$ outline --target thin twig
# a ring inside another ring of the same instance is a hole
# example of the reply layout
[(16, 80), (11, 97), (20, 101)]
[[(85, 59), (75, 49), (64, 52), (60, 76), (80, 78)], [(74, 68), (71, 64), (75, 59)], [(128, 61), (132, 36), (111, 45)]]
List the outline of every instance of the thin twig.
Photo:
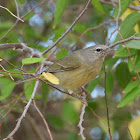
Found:
[(92, 108), (88, 106), (92, 112), (94, 116), (98, 118), (100, 121), (101, 119), (101, 123), (102, 121), (105, 126), (108, 131), (108, 128), (104, 120), (94, 112)]
[[(106, 4), (111, 5), (116, 8), (116, 6), (118, 2), (119, 1), (112, 1), (114, 2), (105, 0), (100, 0), (100, 2)], [(128, 7), (131, 9), (138, 11), (140, 11), (140, 6), (138, 5), (134, 5), (130, 4)]]
[(84, 31), (80, 36), (79, 38), (81, 38), (83, 35), (92, 30), (98, 29), (100, 27), (104, 25), (107, 25), (113, 22), (115, 22), (115, 20), (110, 20), (112, 21), (104, 22), (94, 27), (89, 28)]
[(25, 107), (23, 112), (20, 118), (19, 118), (17, 123), (15, 127), (9, 135), (4, 139), (2, 140), (6, 140), (12, 138), (12, 137), (16, 132), (19, 128), (23, 119), (25, 116), (32, 102), (32, 100), (33, 100), (39, 84), (39, 81), (36, 81), (35, 86), (30, 99)]
[[(134, 140), (130, 130), (128, 126), (127, 127), (127, 128), (131, 138), (131, 140)], [(136, 139), (135, 138), (135, 140), (136, 140)]]
[(82, 16), (87, 10), (89, 5), (91, 2), (91, 0), (89, 0), (86, 5), (85, 7), (79, 15), (77, 18), (76, 16), (76, 18), (72, 24), (71, 25), (60, 38), (57, 38), (59, 39), (55, 42), (54, 43), (53, 45), (43, 52), (42, 51), (42, 55), (46, 54), (46, 53), (52, 49), (52, 48), (56, 46), (56, 44), (62, 40), (72, 29), (73, 27)]
[(45, 119), (44, 117), (38, 108), (36, 104), (35, 100), (33, 100), (33, 104), (37, 111), (41, 117), (47, 129), (48, 133), (50, 137), (50, 140), (53, 140), (53, 138), (50, 130), (48, 124)]
[(30, 53), (32, 57), (34, 56), (42, 58), (40, 57), (43, 57), (41, 53), (36, 51), (32, 48), (27, 46), (26, 44), (22, 43), (7, 43), (5, 44), (0, 44), (0, 50), (9, 49), (9, 48), (15, 50), (19, 49), (23, 51), (23, 52)]
[[(0, 38), (0, 41), (6, 37), (17, 25), (19, 21), (19, 19), (17, 19), (13, 26)], [(47, 0), (44, 0), (38, 4), (31, 9), (31, 10), (21, 17), (22, 20), (24, 18), (37, 7), (45, 2)]]
[(31, 9), (24, 15), (21, 17), (23, 19), (36, 8), (45, 2), (47, 0), (44, 0), (38, 4)]
[(17, 16), (19, 19), (19, 10), (18, 5), (16, 0), (14, 0), (15, 2), (17, 12)]
[(1, 128), (4, 120), (12, 110), (14, 107), (18, 102), (21, 97), (24, 93), (23, 91), (19, 96), (14, 102), (14, 103), (10, 108), (5, 115), (1, 117), (0, 128), (0, 136), (1, 134)]
[(110, 140), (112, 140), (111, 130), (110, 129), (110, 125), (109, 112), (108, 102), (107, 98), (106, 89), (106, 70), (105, 65), (104, 63), (104, 67), (105, 81), (105, 89), (104, 94), (105, 92), (105, 98), (106, 108), (107, 116), (108, 128), (108, 132)]
[(84, 92), (83, 93), (83, 102), (85, 102), (81, 104), (81, 109), (80, 118), (79, 122), (77, 126), (79, 127), (80, 131), (78, 135), (80, 136), (82, 140), (85, 140), (86, 138), (83, 133), (84, 129), (84, 126), (83, 128), (82, 124), (84, 120), (85, 109), (87, 105), (86, 96)]
[(124, 39), (120, 41), (118, 41), (115, 43), (110, 45), (109, 47), (113, 48), (115, 46), (129, 41), (134, 40), (140, 40), (140, 37), (135, 37), (135, 33), (134, 35), (128, 38)]
[(2, 8), (6, 10), (14, 17), (23, 22), (25, 21), (23, 20), (19, 17), (15, 15), (7, 8), (0, 5), (0, 8)]
[(116, 29), (112, 32), (111, 33), (111, 34), (106, 44), (106, 47), (108, 45), (110, 40), (111, 40), (111, 38), (116, 31), (118, 29)]
[(118, 14), (116, 20), (116, 27), (118, 30), (118, 22), (121, 11), (121, 4), (120, 0), (118, 0), (119, 2), (119, 9)]
[[(0, 67), (5, 71), (8, 71), (3, 67), (0, 63)], [(9, 75), (12, 80), (14, 81), (14, 79), (10, 73), (8, 72)]]
[[(124, 42), (124, 44), (128, 52), (129, 56), (129, 58), (135, 71), (138, 77), (138, 78), (140, 82), (140, 76), (133, 61), (131, 57), (130, 51), (127, 45), (126, 46), (126, 42)], [(121, 31), (117, 30), (121, 38), (122, 40), (123, 38), (123, 37), (120, 32)], [(140, 38), (139, 37), (139, 39), (140, 39)]]

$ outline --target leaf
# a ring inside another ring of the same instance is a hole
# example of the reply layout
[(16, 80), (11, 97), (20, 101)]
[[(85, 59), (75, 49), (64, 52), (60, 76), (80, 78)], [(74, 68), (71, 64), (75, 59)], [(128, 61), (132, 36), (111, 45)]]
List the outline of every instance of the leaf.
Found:
[(110, 97), (111, 92), (113, 88), (113, 75), (111, 71), (108, 71), (106, 74), (106, 92), (108, 97)]
[(126, 62), (122, 62), (118, 65), (117, 65), (115, 73), (116, 74), (116, 78), (119, 84), (122, 88), (126, 87), (126, 86), (131, 78), (131, 76), (128, 68), (128, 64)]
[(43, 72), (42, 75), (43, 76), (45, 76), (43, 77), (52, 83), (58, 85), (59, 83), (59, 79), (52, 74), (51, 73), (47, 73)]
[(96, 11), (102, 12), (100, 13), (105, 14), (104, 10), (99, 0), (92, 0), (92, 1), (93, 6), (98, 10)]
[(118, 107), (122, 107), (126, 105), (135, 99), (140, 93), (140, 88), (136, 87), (138, 88), (133, 89), (132, 91), (125, 95), (125, 96), (120, 102), (118, 105)]
[(97, 84), (98, 84), (99, 80), (99, 78), (97, 78), (93, 80), (88, 84), (87, 89), (87, 91), (91, 93), (94, 89)]
[[(120, 46), (119, 47), (116, 52), (115, 57), (128, 57), (129, 55), (127, 48)], [(131, 49), (129, 49), (130, 55), (130, 56), (136, 54), (137, 50)]]
[(54, 36), (53, 41), (55, 41), (61, 36), (64, 31), (66, 27), (65, 25), (64, 25), (60, 27), (55, 30), (55, 38)]
[(78, 118), (78, 113), (75, 108), (73, 104), (70, 102), (64, 102), (63, 105), (62, 114), (66, 121), (69, 122), (73, 124), (77, 124)]
[(137, 81), (130, 81), (127, 86), (126, 86), (124, 90), (126, 92), (124, 93), (128, 93), (131, 92), (134, 88), (138, 87), (139, 83), (139, 80), (135, 80)]
[(69, 3), (69, 0), (57, 0), (55, 13), (54, 18), (54, 25), (56, 26), (61, 20), (63, 14), (66, 8)]
[(69, 52), (65, 49), (63, 49), (58, 53), (57, 53), (56, 57), (59, 59), (61, 59), (67, 55), (68, 53)]
[(44, 107), (46, 107), (49, 94), (49, 86), (46, 84), (42, 82), (42, 98)]
[(5, 99), (10, 95), (14, 88), (16, 84), (11, 80), (9, 79), (4, 78), (0, 78), (0, 87), (3, 87), (1, 89), (0, 100), (4, 100)]
[(79, 24), (81, 23), (77, 24), (72, 28), (75, 30), (81, 33), (85, 31), (87, 28), (88, 27), (84, 24)]
[(138, 116), (132, 120), (129, 124), (128, 127), (131, 134), (131, 136), (133, 139), (134, 140), (138, 140), (140, 137), (140, 124), (139, 126), (140, 122), (140, 116)]
[[(140, 40), (132, 40), (128, 42), (127, 43), (126, 45), (128, 46), (128, 48), (137, 49), (139, 50), (140, 48)], [(136, 37), (140, 37), (140, 33), (136, 35)]]
[[(121, 0), (121, 11), (120, 16), (123, 14), (128, 7), (132, 0)], [(119, 3), (118, 3), (115, 9), (113, 16), (114, 17), (116, 18), (118, 14), (119, 10)]]
[(52, 126), (53, 127), (58, 130), (62, 129), (63, 127), (64, 129), (64, 121), (57, 115), (50, 114), (46, 116), (48, 117), (46, 118), (50, 121), (48, 121)]
[(25, 65), (27, 65), (37, 63), (42, 61), (46, 59), (44, 58), (26, 58), (22, 60), (22, 64)]
[[(26, 98), (29, 100), (31, 97), (31, 95), (33, 91), (35, 83), (35, 80), (31, 81), (29, 81), (25, 82), (24, 87)], [(30, 85), (29, 86), (29, 84), (30, 84)]]
[[(120, 32), (123, 38), (126, 38), (130, 36), (128, 36), (130, 33), (134, 28), (134, 27), (136, 24), (137, 23), (140, 21), (140, 13), (136, 12), (131, 13), (133, 14), (128, 15), (122, 23), (121, 22), (120, 28)], [(120, 34), (118, 34), (114, 42), (115, 42), (121, 39), (122, 38), (118, 35)]]

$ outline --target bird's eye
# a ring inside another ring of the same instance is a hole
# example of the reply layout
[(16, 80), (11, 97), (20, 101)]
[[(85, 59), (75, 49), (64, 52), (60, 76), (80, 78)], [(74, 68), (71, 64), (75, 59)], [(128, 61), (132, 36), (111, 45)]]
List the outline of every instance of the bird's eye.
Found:
[(102, 49), (98, 48), (96, 50), (97, 52), (101, 52)]

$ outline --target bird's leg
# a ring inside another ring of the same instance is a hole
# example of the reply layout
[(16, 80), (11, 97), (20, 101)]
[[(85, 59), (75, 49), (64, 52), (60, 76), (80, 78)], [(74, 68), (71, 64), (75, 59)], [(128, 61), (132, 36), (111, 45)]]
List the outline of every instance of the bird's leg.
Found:
[(85, 92), (87, 96), (88, 96), (91, 101), (92, 99), (91, 94), (86, 90), (84, 86), (82, 86), (81, 89), (80, 95), (81, 94), (84, 92)]
[(69, 90), (68, 89), (69, 94), (74, 97), (79, 99), (80, 100), (84, 99), (83, 98), (78, 96), (73, 93), (73, 91)]

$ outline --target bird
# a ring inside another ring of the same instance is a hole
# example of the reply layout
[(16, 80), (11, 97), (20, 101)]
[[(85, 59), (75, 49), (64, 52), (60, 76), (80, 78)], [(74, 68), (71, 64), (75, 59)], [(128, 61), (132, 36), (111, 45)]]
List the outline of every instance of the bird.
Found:
[[(105, 45), (96, 45), (83, 49), (77, 50), (69, 54), (48, 67), (44, 72), (43, 70), (43, 74), (48, 73), (49, 73), (58, 79), (58, 80), (57, 84), (61, 87), (65, 89), (71, 94), (73, 93), (73, 91), (81, 87), (86, 85), (91, 81), (96, 78), (100, 71), (102, 67), (105, 57), (112, 49)], [(25, 79), (24, 81), (26, 81)]]

